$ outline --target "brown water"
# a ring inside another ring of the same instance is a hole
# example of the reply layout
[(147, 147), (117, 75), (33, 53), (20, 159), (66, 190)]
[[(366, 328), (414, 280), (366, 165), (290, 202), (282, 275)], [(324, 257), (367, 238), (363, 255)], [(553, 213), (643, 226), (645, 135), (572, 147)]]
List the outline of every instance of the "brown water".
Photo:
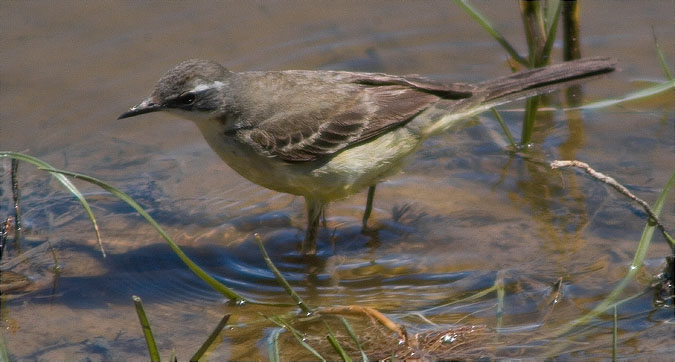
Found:
[[(148, 94), (158, 77), (168, 68), (189, 57), (218, 60), (234, 70), (287, 69), (343, 69), (401, 74), (416, 73), (442, 80), (476, 82), (509, 73), (503, 49), (452, 2), (141, 2), (19, 1), (0, 4), (0, 150), (24, 151), (62, 168), (101, 178), (130, 194), (148, 210), (199, 265), (246, 297), (265, 302), (291, 303), (263, 261), (251, 233), (259, 232), (272, 259), (310, 306), (358, 305), (376, 308), (414, 333), (480, 326), (468, 343), (453, 348), (459, 357), (543, 357), (558, 348), (565, 358), (611, 358), (612, 318), (609, 312), (560, 338), (555, 331), (587, 312), (610, 293), (628, 270), (647, 217), (641, 209), (607, 187), (573, 172), (548, 170), (548, 160), (578, 158), (615, 178), (651, 204), (674, 171), (675, 114), (672, 93), (604, 109), (578, 112), (561, 111), (562, 96), (553, 94), (551, 111), (540, 111), (533, 149), (527, 155), (510, 153), (498, 124), (486, 113), (469, 127), (428, 140), (401, 173), (378, 186), (373, 220), (380, 228), (376, 238), (359, 233), (366, 193), (330, 205), (317, 259), (299, 258), (296, 248), (305, 228), (303, 199), (262, 189), (237, 175), (214, 155), (192, 123), (160, 114), (116, 121), (116, 117)], [(19, 165), (25, 235), (19, 244), (9, 243), (2, 267), (2, 283), (15, 276), (18, 287), (3, 290), (1, 330), (11, 358), (30, 360), (147, 360), (147, 352), (130, 295), (141, 296), (164, 359), (174, 350), (180, 361), (189, 359), (224, 313), (232, 313), (230, 325), (206, 356), (210, 359), (267, 359), (267, 341), (278, 329), (259, 315), (284, 315), (297, 309), (230, 305), (187, 269), (153, 230), (129, 207), (95, 187), (79, 182), (99, 221), (108, 257), (100, 256), (90, 224), (78, 203), (49, 177), (26, 164)], [(670, 63), (675, 63), (673, 1), (583, 2), (581, 22), (583, 56), (616, 56), (622, 71), (584, 85), (586, 101), (617, 97), (665, 79), (654, 50), (652, 26)], [(649, 292), (618, 306), (618, 356), (630, 358), (669, 357), (675, 350), (672, 308), (656, 307), (648, 285), (670, 249), (657, 233), (638, 278), (629, 284), (621, 298)], [(514, 2), (474, 2), (512, 42), (525, 51), (521, 20)], [(389, 357), (397, 339), (362, 318), (349, 318), (366, 348)], [(321, 323), (310, 321), (296, 324), (315, 348), (334, 360)], [(287, 331), (279, 334), (282, 359), (314, 359)], [(8, 163), (2, 160), (0, 217), (12, 215)], [(499, 280), (505, 288), (503, 317), (497, 318), (497, 296), (494, 292), (472, 301), (460, 300), (493, 286)], [(523, 102), (500, 107), (513, 133), (519, 134)], [(675, 223), (671, 195), (662, 217), (671, 232)], [(344, 337), (344, 329), (330, 317), (331, 328)], [(553, 285), (563, 280), (559, 296)]]

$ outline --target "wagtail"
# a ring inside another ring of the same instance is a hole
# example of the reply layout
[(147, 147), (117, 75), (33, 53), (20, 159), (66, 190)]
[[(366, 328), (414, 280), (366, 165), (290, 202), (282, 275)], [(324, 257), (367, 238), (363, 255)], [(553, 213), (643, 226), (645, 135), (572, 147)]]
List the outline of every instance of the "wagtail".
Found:
[(233, 169), (248, 180), (272, 190), (305, 197), (308, 224), (301, 249), (303, 254), (315, 254), (319, 223), (325, 204), (373, 186), (399, 169), (403, 159), (414, 151), (429, 136), (447, 129), (457, 122), (504, 103), (542, 92), (557, 84), (614, 70), (615, 62), (608, 58), (589, 58), (521, 72), (475, 84), (438, 82), (415, 75), (399, 76), (386, 74), (342, 71), (307, 71), (301, 70), (233, 72), (215, 62), (203, 60), (188, 60), (171, 69), (160, 78), (151, 96), (121, 115), (120, 119), (158, 111), (165, 111), (193, 121), (213, 150)]

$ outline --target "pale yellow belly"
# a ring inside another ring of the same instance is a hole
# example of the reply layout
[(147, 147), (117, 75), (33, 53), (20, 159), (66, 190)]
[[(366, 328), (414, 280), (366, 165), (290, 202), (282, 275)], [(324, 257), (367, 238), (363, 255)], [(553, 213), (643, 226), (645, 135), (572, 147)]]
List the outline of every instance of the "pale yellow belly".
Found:
[(197, 124), (206, 140), (214, 151), (233, 169), (247, 179), (262, 186), (276, 191), (309, 197), (327, 202), (349, 196), (377, 183), (386, 177), (398, 172), (403, 163), (404, 158), (415, 150), (420, 143), (420, 138), (403, 127), (340, 152), (331, 158), (319, 161), (296, 163), (289, 163), (276, 158), (263, 156), (235, 140), (234, 137), (221, 136), (223, 131), (215, 128), (219, 126), (214, 122), (199, 122)]

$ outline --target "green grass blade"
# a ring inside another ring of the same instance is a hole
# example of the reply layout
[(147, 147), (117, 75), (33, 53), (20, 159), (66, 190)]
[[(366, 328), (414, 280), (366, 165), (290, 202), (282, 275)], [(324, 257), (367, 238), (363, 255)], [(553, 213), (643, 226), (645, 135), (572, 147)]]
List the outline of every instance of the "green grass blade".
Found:
[(546, 32), (544, 26), (544, 19), (542, 9), (541, 2), (537, 1), (528, 1), (520, 0), (519, 3), (522, 21), (524, 26), (525, 34), (528, 46), (528, 68), (535, 68), (541, 63), (545, 41)]
[(532, 138), (535, 121), (540, 97), (536, 95), (535, 97), (531, 97), (526, 100), (526, 105), (524, 118), (522, 127), (521, 136), (521, 142), (520, 140), (521, 149), (525, 149), (530, 143)]
[[(68, 178), (63, 175), (56, 173), (51, 173), (65, 188), (75, 196), (82, 205), (93, 225), (99, 247), (104, 257), (106, 256), (102, 243), (99, 227), (95, 217), (88, 203), (82, 194)], [(48, 169), (55, 169), (51, 165), (39, 159), (22, 153), (6, 151), (0, 151), (0, 158), (9, 158), (23, 161), (33, 165), (39, 168)]]
[(577, 1), (562, 1), (563, 5), (562, 15), (563, 21), (563, 60), (568, 61), (581, 58), (580, 41), (580, 28), (579, 5)]
[(9, 356), (8, 354), (8, 350), (6, 346), (6, 342), (5, 338), (4, 331), (0, 331), (0, 362), (10, 362)]
[(339, 353), (344, 362), (352, 362), (352, 360), (346, 353), (342, 348), (336, 339), (333, 335), (330, 334), (326, 336), (326, 337), (328, 341), (334, 349), (335, 351)]
[[(559, 330), (557, 334), (562, 335), (568, 332), (575, 327), (586, 323), (612, 307), (615, 300), (630, 282), (634, 279), (642, 265), (649, 245), (653, 236), (656, 226), (648, 222), (644, 229), (632, 262), (628, 271), (624, 277), (610, 294), (600, 303), (588, 313), (581, 317), (571, 322)], [(660, 215), (666, 200), (668, 194), (675, 184), (675, 172), (674, 172), (653, 206), (653, 210), (656, 215)]]
[(282, 327), (273, 330), (267, 340), (268, 346), (268, 357), (271, 362), (281, 362), (280, 355), (278, 344), (278, 340), (280, 333), (286, 329)]
[(327, 360), (306, 342), (301, 334), (287, 322), (280, 318), (275, 316), (271, 317), (264, 317), (281, 327), (285, 328), (293, 334), (296, 339), (301, 345), (304, 348), (314, 355), (315, 357), (324, 362)]
[(305, 313), (309, 314), (313, 313), (312, 309), (307, 306), (302, 299), (293, 289), (273, 263), (266, 251), (260, 237), (256, 232), (255, 237), (256, 241), (260, 249), (264, 259), (268, 266), (275, 276), (277, 280), (296, 303)]
[(545, 26), (550, 29), (553, 25), (552, 24), (556, 21), (556, 17), (558, 17), (560, 13), (557, 10), (558, 7), (561, 6), (562, 1), (558, 0), (550, 0), (545, 2)]
[(134, 295), (132, 297), (137, 313), (140, 323), (142, 327), (146, 342), (150, 356), (151, 361), (156, 362), (162, 361), (161, 360), (153, 334), (148, 320), (143, 307), (142, 302), (140, 297)]
[(657, 39), (656, 33), (653, 26), (652, 27), (652, 31), (654, 43), (658, 57), (665, 75), (669, 80), (673, 81), (673, 77), (670, 72), (669, 67), (662, 52)]
[(516, 144), (510, 131), (506, 125), (503, 119), (496, 109), (495, 108), (491, 108), (491, 110), (501, 127), (510, 144), (513, 149), (513, 150), (517, 150), (518, 148)]
[(484, 16), (475, 8), (465, 0), (456, 0), (456, 3), (481, 25), (509, 54), (512, 58), (527, 67), (528, 66), (528, 61), (519, 55), (517, 51), (511, 45), (491, 24), (488, 19)]
[(612, 106), (623, 102), (646, 98), (669, 90), (675, 88), (675, 80), (671, 80), (666, 82), (656, 84), (652, 86), (627, 94), (621, 98), (605, 100), (591, 103), (578, 107), (568, 108), (571, 109), (597, 109)]
[(226, 325), (231, 315), (229, 314), (225, 314), (218, 324), (211, 333), (207, 339), (189, 361), (194, 362), (199, 361), (204, 354), (215, 340), (218, 335)]
[(369, 360), (365, 352), (362, 348), (359, 341), (357, 336), (353, 329), (346, 319), (344, 317), (340, 317), (340, 319), (347, 332), (350, 336), (358, 349), (361, 355), (362, 362), (369, 362)]
[(169, 245), (174, 252), (189, 269), (215, 290), (221, 293), (229, 299), (236, 302), (248, 302), (245, 298), (224, 285), (207, 273), (192, 261), (178, 246), (173, 240), (146, 211), (129, 196), (120, 190), (104, 182), (93, 177), (77, 173), (49, 168), (44, 168), (44, 170), (52, 173), (65, 175), (97, 185), (126, 203), (139, 213), (164, 239)]
[(552, 19), (548, 19), (548, 17), (552, 15), (547, 14), (547, 18), (550, 22), (547, 24), (550, 24), (547, 33), (546, 43), (542, 52), (542, 56), (539, 60), (537, 66), (542, 66), (548, 63), (553, 46), (556, 36), (558, 24), (562, 7), (561, 1), (557, 0), (554, 5), (555, 9), (552, 16)]
[(347, 354), (338, 341), (329, 325), (327, 324), (325, 320), (323, 320), (323, 322), (329, 334), (326, 337), (329, 342), (333, 348), (341, 357), (343, 361), (348, 362), (352, 362), (352, 360)]

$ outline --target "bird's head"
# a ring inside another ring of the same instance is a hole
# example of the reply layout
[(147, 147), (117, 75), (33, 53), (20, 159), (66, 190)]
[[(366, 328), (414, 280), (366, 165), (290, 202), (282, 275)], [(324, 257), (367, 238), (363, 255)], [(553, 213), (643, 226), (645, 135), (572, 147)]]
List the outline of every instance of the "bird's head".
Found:
[(226, 90), (231, 78), (232, 73), (216, 62), (201, 60), (189, 60), (183, 62), (166, 72), (159, 80), (151, 96), (118, 117), (118, 119), (131, 117), (150, 112), (165, 111), (194, 121), (198, 121), (218, 118), (226, 109), (227, 97)]

